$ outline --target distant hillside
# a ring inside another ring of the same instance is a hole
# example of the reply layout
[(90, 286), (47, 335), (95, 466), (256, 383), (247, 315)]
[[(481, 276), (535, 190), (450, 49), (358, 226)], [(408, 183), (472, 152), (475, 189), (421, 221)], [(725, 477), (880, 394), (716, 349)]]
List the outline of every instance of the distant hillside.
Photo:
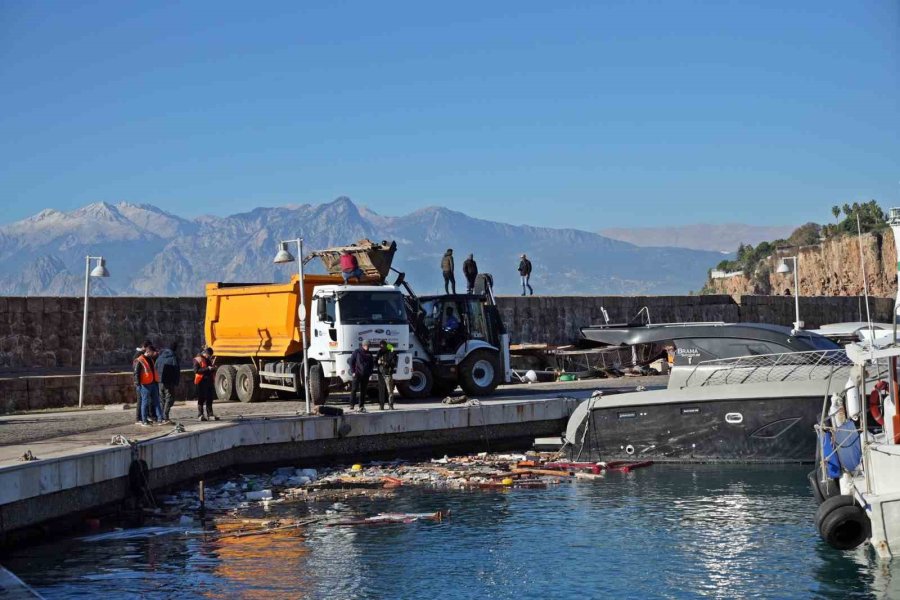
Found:
[[(0, 295), (81, 295), (85, 254), (105, 255), (112, 276), (95, 286), (97, 293), (125, 295), (201, 295), (206, 281), (284, 281), (295, 267), (271, 263), (279, 240), (303, 235), (308, 251), (349, 243), (362, 238), (396, 240), (399, 247), (395, 263), (418, 293), (434, 293), (442, 289), (439, 262), (446, 247), (456, 249), (458, 289), (465, 289), (460, 266), (468, 253), (473, 252), (481, 271), (494, 273), (498, 293), (518, 293), (517, 256), (525, 251), (534, 262), (533, 285), (538, 294), (681, 294), (702, 287), (708, 268), (722, 257), (714, 252), (669, 248), (642, 248), (585, 231), (512, 225), (477, 219), (440, 207), (429, 207), (401, 217), (383, 217), (343, 197), (326, 204), (256, 209), (227, 217), (210, 216), (187, 220), (149, 205), (96, 203), (67, 213), (50, 210), (0, 228)], [(322, 268), (314, 261), (310, 269)]]
[(644, 247), (662, 246), (733, 253), (740, 243), (755, 245), (763, 241), (787, 237), (794, 228), (793, 226), (759, 226), (735, 223), (725, 224), (701, 224), (679, 226), (647, 228), (609, 228), (599, 231), (600, 235)]

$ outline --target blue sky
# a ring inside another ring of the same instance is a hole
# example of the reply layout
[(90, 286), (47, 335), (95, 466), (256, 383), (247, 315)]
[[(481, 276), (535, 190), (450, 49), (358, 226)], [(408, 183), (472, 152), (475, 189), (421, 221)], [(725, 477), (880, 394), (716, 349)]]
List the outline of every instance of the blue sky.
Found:
[(831, 204), (876, 198), (885, 206), (900, 205), (900, 3), (896, 0), (753, 2), (734, 0), (631, 2), (257, 2), (40, 2), (1, 0), (0, 21), (0, 222), (13, 221), (49, 207), (68, 210), (97, 200), (147, 202), (185, 216), (238, 213), (255, 206), (327, 201), (344, 194), (382, 214), (402, 214), (429, 205), (444, 205), (484, 219), (594, 230), (604, 227), (738, 221), (765, 225), (829, 220)]

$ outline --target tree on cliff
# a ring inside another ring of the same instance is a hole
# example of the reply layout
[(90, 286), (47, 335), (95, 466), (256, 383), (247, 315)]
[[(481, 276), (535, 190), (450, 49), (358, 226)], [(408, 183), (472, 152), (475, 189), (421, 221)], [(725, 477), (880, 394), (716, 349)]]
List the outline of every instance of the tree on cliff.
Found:
[(841, 215), (841, 209), (838, 205), (834, 205), (831, 210), (834, 217), (836, 221), (836, 223), (839, 223), (840, 213)]
[(810, 222), (795, 229), (789, 237), (787, 243), (792, 246), (802, 246), (813, 245), (819, 243), (822, 230), (822, 226), (816, 223)]
[(863, 233), (867, 233), (884, 229), (887, 225), (887, 216), (875, 200), (871, 200), (862, 204), (855, 202), (851, 205), (845, 203), (843, 206), (843, 212), (846, 217), (838, 226), (838, 230), (844, 233), (857, 234), (857, 217), (859, 217), (859, 227)]

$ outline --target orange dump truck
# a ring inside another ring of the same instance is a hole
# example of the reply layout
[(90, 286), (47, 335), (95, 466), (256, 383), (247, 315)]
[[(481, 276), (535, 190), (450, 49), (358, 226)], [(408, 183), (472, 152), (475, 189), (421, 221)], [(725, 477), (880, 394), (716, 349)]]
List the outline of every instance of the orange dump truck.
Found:
[(399, 382), (410, 378), (409, 329), (403, 297), (399, 289), (391, 285), (344, 284), (341, 275), (305, 275), (304, 282), (306, 332), (301, 332), (299, 278), (296, 274), (288, 284), (235, 284), (211, 283), (206, 286), (207, 305), (204, 334), (216, 357), (215, 387), (219, 400), (251, 402), (263, 399), (266, 392), (274, 392), (280, 397), (296, 397), (303, 392), (302, 361), (302, 334), (307, 334), (310, 398), (317, 405), (326, 401), (330, 384), (352, 381), (348, 364), (350, 354), (365, 340), (375, 347), (384, 339), (391, 343), (398, 354), (398, 365), (394, 377)]

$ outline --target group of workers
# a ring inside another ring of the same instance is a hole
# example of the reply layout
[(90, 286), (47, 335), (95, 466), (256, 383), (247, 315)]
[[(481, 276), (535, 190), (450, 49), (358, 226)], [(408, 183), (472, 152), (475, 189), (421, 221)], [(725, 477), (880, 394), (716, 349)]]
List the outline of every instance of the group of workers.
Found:
[[(358, 263), (356, 256), (346, 251), (340, 255), (340, 265), (341, 273), (344, 283), (348, 284), (351, 279), (355, 278), (359, 284), (365, 276)], [(447, 249), (441, 260), (440, 264), (444, 282), (445, 294), (456, 294), (455, 271), (455, 265), (453, 253), (453, 249)], [(522, 288), (522, 296), (526, 295), (527, 288), (529, 295), (533, 295), (533, 287), (529, 284), (532, 271), (532, 263), (523, 252), (520, 256), (520, 261), (517, 269), (520, 276)], [(463, 264), (463, 271), (467, 284), (466, 293), (471, 295), (474, 291), (478, 270), (477, 264), (474, 259), (474, 255), (470, 253)]]
[(394, 410), (393, 388), (393, 374), (396, 368), (398, 357), (392, 346), (385, 340), (381, 340), (377, 353), (373, 356), (370, 352), (370, 344), (368, 340), (363, 340), (350, 356), (349, 365), (352, 378), (350, 402), (350, 410), (356, 410), (357, 400), (359, 404), (359, 412), (366, 412), (365, 404), (368, 382), (373, 373), (377, 373), (378, 381), (378, 398), (380, 409), (384, 411), (386, 402), (390, 410)]
[[(137, 401), (136, 416), (136, 425), (147, 426), (155, 424), (172, 424), (170, 413), (175, 401), (175, 392), (180, 380), (181, 371), (178, 356), (178, 341), (172, 342), (168, 347), (159, 352), (149, 340), (145, 340), (141, 346), (137, 348), (133, 361), (133, 375)], [(215, 369), (212, 348), (205, 348), (193, 358), (194, 384), (196, 391), (198, 410), (198, 418), (202, 421), (219, 420), (213, 412), (213, 401), (215, 397), (214, 379)]]
[[(441, 260), (440, 264), (444, 282), (445, 294), (456, 294), (455, 279), (455, 265), (453, 253), (453, 249), (447, 249)], [(533, 289), (530, 284), (530, 279), (532, 271), (532, 263), (523, 252), (520, 256), (518, 268), (522, 286), (522, 296), (526, 296), (526, 287), (530, 295), (533, 295)], [(477, 264), (474, 259), (474, 255), (470, 253), (463, 264), (463, 271), (467, 284), (466, 294), (473, 294), (478, 273)]]

